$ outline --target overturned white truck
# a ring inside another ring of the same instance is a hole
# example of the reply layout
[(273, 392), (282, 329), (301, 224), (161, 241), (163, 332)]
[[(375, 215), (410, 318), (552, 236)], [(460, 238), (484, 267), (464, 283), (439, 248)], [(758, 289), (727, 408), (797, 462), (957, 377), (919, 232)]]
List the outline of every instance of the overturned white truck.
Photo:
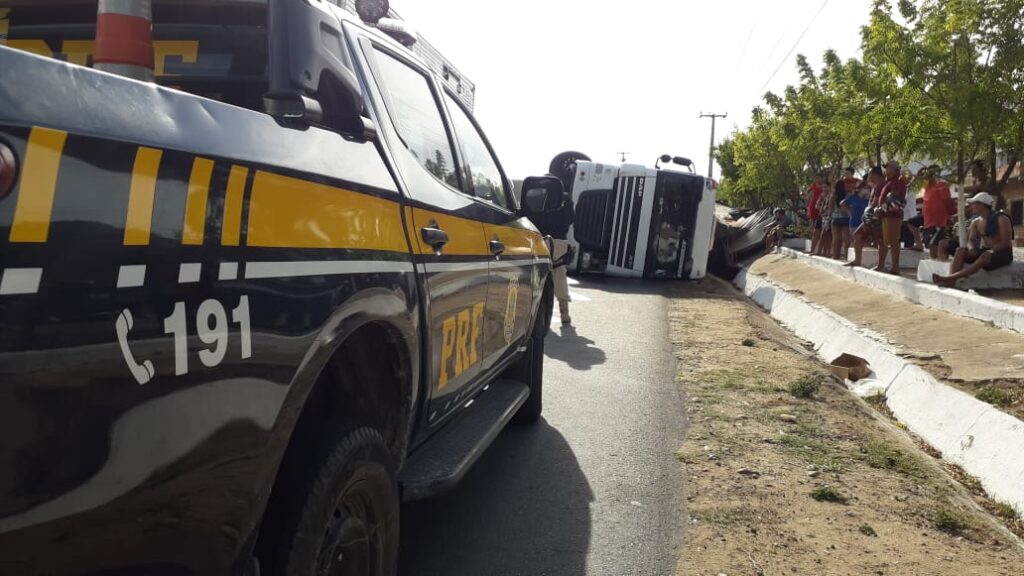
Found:
[(571, 272), (595, 272), (617, 277), (699, 279), (705, 276), (714, 239), (715, 182), (693, 173), (691, 162), (687, 158), (662, 156), (653, 168), (632, 164), (605, 164), (593, 162), (585, 155), (577, 152), (565, 152), (552, 159), (550, 173), (562, 179), (575, 204), (575, 216), (568, 240), (574, 255), (567, 264)]

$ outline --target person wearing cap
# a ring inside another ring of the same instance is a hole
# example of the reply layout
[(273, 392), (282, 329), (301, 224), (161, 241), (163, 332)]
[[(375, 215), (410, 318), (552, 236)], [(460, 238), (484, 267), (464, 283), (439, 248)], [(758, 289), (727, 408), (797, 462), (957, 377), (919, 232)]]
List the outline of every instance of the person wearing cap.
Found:
[(952, 198), (948, 184), (939, 178), (941, 169), (936, 164), (923, 169), (921, 174), (925, 180), (925, 190), (922, 208), (923, 226), (923, 236), (932, 260), (938, 259), (945, 260), (947, 255), (939, 249), (941, 242), (950, 240), (950, 232), (949, 225), (951, 217), (956, 214), (956, 202)]
[(968, 247), (958, 248), (950, 269), (951, 274), (946, 276), (934, 274), (932, 278), (934, 284), (947, 287), (955, 287), (956, 281), (974, 274), (983, 269), (989, 271), (1010, 265), (1013, 260), (1012, 242), (1013, 238), (1013, 229), (1010, 217), (1002, 211), (995, 210), (995, 198), (986, 192), (980, 192), (969, 200), (971, 211), (976, 217), (970, 224), (971, 237), (981, 239), (980, 247), (970, 242)]
[(824, 191), (822, 184), (824, 176), (821, 172), (814, 174), (814, 180), (808, 190), (808, 196), (806, 208), (806, 214), (812, 228), (812, 238), (810, 252), (813, 254), (817, 252), (821, 240), (822, 230), (822, 222), (819, 204)]
[(900, 275), (900, 265), (901, 237), (906, 199), (906, 183), (902, 177), (900, 164), (895, 161), (890, 161), (886, 164), (885, 173), (886, 179), (880, 192), (880, 203), (875, 210), (875, 215), (881, 220), (882, 236), (882, 246), (878, 249), (879, 261), (875, 271), (886, 271), (885, 266), (887, 256), (891, 256), (891, 266), (887, 272), (894, 275)]
[[(854, 231), (854, 259), (845, 265), (851, 267), (858, 267), (862, 265), (862, 255), (864, 246), (868, 243), (878, 245), (881, 249), (880, 222), (875, 216), (875, 211), (881, 203), (881, 192), (885, 179), (883, 170), (878, 166), (874, 166), (864, 179), (868, 189), (866, 195), (866, 206), (863, 210), (858, 227)], [(854, 205), (853, 201), (847, 204)]]

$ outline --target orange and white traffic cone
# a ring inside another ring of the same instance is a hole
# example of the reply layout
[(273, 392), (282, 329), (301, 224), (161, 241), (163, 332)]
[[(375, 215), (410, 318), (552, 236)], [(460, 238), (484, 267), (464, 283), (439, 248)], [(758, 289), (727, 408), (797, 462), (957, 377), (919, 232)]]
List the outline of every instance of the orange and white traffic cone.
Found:
[(96, 42), (93, 59), (95, 68), (104, 71), (143, 81), (153, 81), (154, 55), (152, 39), (152, 23), (151, 0), (99, 0), (97, 15)]

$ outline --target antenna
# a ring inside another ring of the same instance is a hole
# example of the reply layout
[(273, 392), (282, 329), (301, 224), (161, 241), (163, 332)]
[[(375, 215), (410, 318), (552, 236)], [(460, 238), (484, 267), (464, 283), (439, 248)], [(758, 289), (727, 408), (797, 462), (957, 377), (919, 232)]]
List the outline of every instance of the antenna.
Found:
[(625, 164), (627, 160), (627, 156), (631, 154), (631, 152), (617, 152), (615, 153), (621, 155), (621, 162)]

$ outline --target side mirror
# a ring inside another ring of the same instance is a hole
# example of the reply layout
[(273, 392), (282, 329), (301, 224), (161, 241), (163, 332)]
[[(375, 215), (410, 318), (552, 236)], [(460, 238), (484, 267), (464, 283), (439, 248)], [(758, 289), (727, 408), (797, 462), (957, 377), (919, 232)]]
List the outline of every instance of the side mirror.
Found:
[(357, 137), (371, 137), (373, 130), (368, 128), (362, 115), (364, 100), (346, 45), (341, 22), (326, 2), (298, 0), (270, 0), (269, 30), (270, 50), (269, 92), (265, 100), (267, 112), (282, 121), (294, 125), (320, 124)]
[(522, 204), (521, 213), (525, 216), (532, 216), (554, 211), (560, 209), (564, 202), (564, 191), (562, 183), (559, 179), (549, 176), (542, 177), (529, 177), (522, 184)]

